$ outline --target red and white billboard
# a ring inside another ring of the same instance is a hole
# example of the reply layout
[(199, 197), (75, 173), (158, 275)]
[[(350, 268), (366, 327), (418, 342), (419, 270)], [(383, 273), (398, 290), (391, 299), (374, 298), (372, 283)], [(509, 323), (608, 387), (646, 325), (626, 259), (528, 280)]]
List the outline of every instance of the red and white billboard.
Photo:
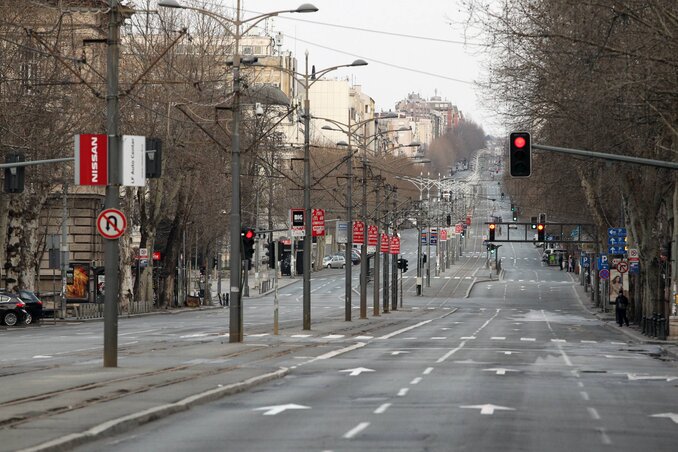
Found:
[(376, 247), (377, 246), (378, 238), (378, 227), (375, 225), (369, 225), (368, 228), (368, 240), (367, 245), (370, 246)]
[(75, 144), (75, 185), (104, 186), (108, 185), (108, 137), (104, 134), (82, 134), (74, 136)]
[(390, 237), (390, 254), (394, 254), (395, 255), (400, 254), (400, 239), (401, 238), (396, 235)]
[(362, 245), (365, 239), (365, 226), (364, 222), (360, 221), (355, 221), (353, 224), (353, 238), (352, 243)]
[(315, 237), (321, 236), (325, 236), (325, 218), (324, 220), (325, 213), (324, 209), (312, 209), (312, 236)]
[(390, 252), (390, 240), (388, 234), (384, 233), (382, 233), (381, 238), (381, 252), (385, 254), (389, 254)]

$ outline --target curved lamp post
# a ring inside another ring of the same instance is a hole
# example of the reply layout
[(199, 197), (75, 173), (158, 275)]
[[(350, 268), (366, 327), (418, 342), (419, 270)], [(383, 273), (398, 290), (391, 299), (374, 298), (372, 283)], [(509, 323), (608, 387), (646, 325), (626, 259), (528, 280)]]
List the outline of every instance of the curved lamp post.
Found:
[[(182, 5), (177, 0), (160, 0), (157, 6), (162, 7), (192, 10), (217, 20), (234, 38), (235, 44), (232, 68), (233, 78), (233, 125), (231, 149), (231, 180), (232, 178), (230, 225), (230, 303), (229, 342), (243, 342), (242, 284), (241, 280), (242, 266), (240, 245), (241, 241), (240, 170), (240, 138), (239, 134), (240, 118), (240, 70), (241, 58), (239, 52), (240, 39), (246, 34), (258, 23), (264, 19), (284, 13), (309, 13), (319, 11), (316, 7), (309, 3), (304, 3), (297, 8), (277, 11), (262, 14), (246, 19), (240, 19), (241, 7), (241, 0), (237, 0), (235, 19), (230, 19), (206, 9)], [(229, 24), (235, 27), (235, 32), (229, 28)]]

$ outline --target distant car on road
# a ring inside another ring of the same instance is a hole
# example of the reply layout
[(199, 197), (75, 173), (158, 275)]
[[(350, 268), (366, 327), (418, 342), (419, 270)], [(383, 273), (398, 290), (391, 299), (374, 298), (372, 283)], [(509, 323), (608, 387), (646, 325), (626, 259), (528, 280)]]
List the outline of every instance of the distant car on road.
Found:
[(19, 290), (18, 294), (9, 293), (4, 289), (0, 289), (0, 293), (12, 296), (17, 296), (25, 305), (23, 309), (28, 313), (24, 321), (25, 324), (39, 323), (40, 320), (43, 314), (43, 303), (32, 291), (23, 289)]
[(14, 326), (22, 323), (26, 321), (28, 314), (24, 308), (25, 304), (19, 297), (13, 294), (5, 293), (0, 293), (0, 323), (9, 326)]
[(346, 264), (346, 261), (344, 256), (340, 255), (333, 255), (330, 260), (325, 266), (327, 268), (345, 268)]

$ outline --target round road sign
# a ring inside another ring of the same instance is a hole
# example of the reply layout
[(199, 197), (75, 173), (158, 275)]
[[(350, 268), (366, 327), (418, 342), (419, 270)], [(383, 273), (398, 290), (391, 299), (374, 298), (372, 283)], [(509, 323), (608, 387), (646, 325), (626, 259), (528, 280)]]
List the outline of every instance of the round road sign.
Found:
[(621, 261), (623, 262), (619, 262), (616, 267), (618, 272), (622, 273), (626, 273), (629, 269), (628, 263), (625, 261)]
[(123, 213), (117, 209), (109, 208), (100, 213), (97, 219), (97, 227), (100, 234), (107, 239), (117, 239), (122, 236), (127, 226), (127, 221)]
[(605, 280), (609, 279), (609, 270), (605, 269), (601, 269), (599, 272), (599, 276), (600, 278)]

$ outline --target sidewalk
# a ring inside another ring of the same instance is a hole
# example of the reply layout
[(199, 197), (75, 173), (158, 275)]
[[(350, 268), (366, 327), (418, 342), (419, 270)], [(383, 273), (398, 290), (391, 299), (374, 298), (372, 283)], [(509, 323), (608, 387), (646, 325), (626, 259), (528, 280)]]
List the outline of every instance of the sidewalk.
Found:
[(579, 283), (577, 275), (568, 273), (575, 283), (575, 290), (579, 299), (580, 304), (591, 314), (605, 323), (606, 327), (618, 330), (633, 340), (643, 344), (648, 344), (659, 345), (663, 352), (675, 359), (678, 359), (678, 341), (660, 340), (659, 339), (643, 335), (637, 325), (632, 323), (627, 328), (626, 326), (620, 327), (616, 322), (614, 311), (608, 312), (602, 312), (601, 309), (591, 302), (590, 297), (590, 292), (585, 292), (583, 287)]

